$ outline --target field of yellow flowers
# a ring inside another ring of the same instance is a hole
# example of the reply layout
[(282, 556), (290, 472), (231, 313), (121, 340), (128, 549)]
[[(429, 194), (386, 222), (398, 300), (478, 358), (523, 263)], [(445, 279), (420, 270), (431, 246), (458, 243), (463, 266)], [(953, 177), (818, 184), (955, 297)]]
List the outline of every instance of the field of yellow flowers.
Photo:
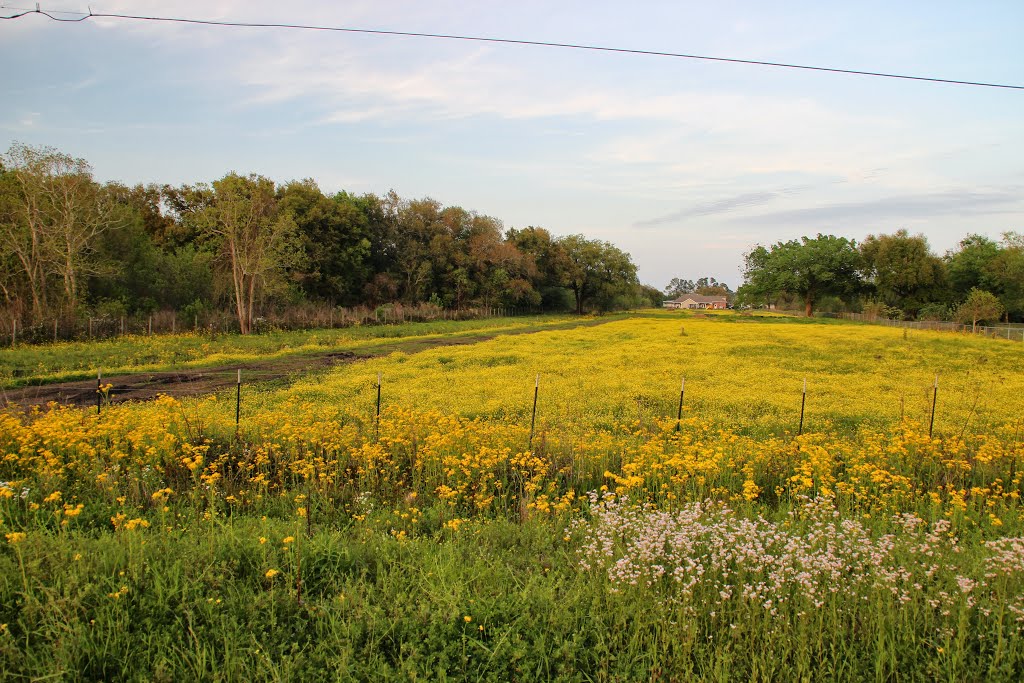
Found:
[(780, 317), (647, 312), (585, 328), (550, 330), (367, 360), (279, 387), (246, 386), (238, 409), (234, 393), (90, 409), (9, 410), (0, 416), (0, 566), (0, 666), (19, 675), (140, 679), (378, 679), (597, 680), (970, 678), (1017, 679), (1024, 670), (1024, 559), (1020, 396), (1024, 395), (1024, 357), (1020, 344), (959, 335)]

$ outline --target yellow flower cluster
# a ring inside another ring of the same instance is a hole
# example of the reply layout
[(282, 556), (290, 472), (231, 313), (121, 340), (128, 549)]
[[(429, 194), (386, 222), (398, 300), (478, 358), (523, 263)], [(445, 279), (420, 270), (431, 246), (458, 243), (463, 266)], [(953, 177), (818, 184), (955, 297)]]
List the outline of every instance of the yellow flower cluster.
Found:
[[(1021, 469), (1016, 397), (1024, 390), (1024, 369), (1018, 345), (943, 333), (913, 332), (849, 324), (798, 324), (730, 316), (686, 319), (686, 336), (679, 335), (679, 316), (662, 312), (587, 328), (544, 332), (373, 360), (283, 389), (247, 396), (242, 430), (236, 436), (233, 400), (161, 398), (147, 404), (113, 406), (101, 413), (63, 408), (0, 415), (0, 498), (11, 502), (24, 487), (31, 504), (98, 500), (125, 507), (111, 519), (115, 528), (128, 530), (149, 525), (136, 511), (201, 497), (233, 509), (255, 509), (286, 496), (300, 520), (315, 515), (320, 501), (352, 500), (364, 492), (381, 501), (407, 501), (403, 521), (410, 532), (423, 515), (410, 501), (438, 502), (447, 510), (441, 523), (456, 531), (464, 519), (493, 515), (556, 515), (574, 509), (588, 489), (616, 490), (667, 503), (712, 497), (744, 504), (772, 504), (805, 496), (834, 495), (838, 505), (869, 513), (926, 507), (944, 515), (964, 515), (996, 527), (1019, 502)], [(935, 374), (942, 376), (934, 435), (928, 435)], [(798, 436), (801, 379), (809, 378), (804, 435)], [(374, 409), (377, 372), (384, 374), (383, 411), (378, 421)], [(533, 377), (541, 374), (537, 421), (531, 433)], [(676, 420), (681, 375), (686, 375), (686, 411)], [(78, 502), (62, 513), (72, 518), (83, 510)]]

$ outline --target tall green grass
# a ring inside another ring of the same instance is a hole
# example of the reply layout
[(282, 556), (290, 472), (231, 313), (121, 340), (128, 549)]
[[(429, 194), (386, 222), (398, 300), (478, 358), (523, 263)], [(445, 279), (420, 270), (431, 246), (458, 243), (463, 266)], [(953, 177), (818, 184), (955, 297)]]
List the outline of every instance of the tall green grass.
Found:
[[(718, 599), (679, 601), (668, 582), (651, 587), (613, 585), (606, 572), (579, 567), (579, 537), (566, 531), (568, 519), (471, 522), (454, 532), (443, 526), (443, 509), (376, 509), (365, 499), (358, 520), (354, 509), (318, 517), (307, 529), (306, 520), (283, 515), (283, 506), (268, 506), (266, 516), (220, 516), (202, 513), (201, 505), (149, 514), (150, 528), (125, 531), (29, 529), (24, 540), (0, 547), (0, 664), (5, 680), (253, 681), (422, 680), (510, 681), (867, 680), (1017, 680), (1024, 669), (1024, 644), (1009, 613), (983, 619), (966, 611), (945, 618), (923, 600), (900, 606), (880, 593), (862, 604), (831, 603), (811, 610), (795, 595), (791, 606), (773, 614), (756, 603), (721, 609)], [(979, 561), (976, 544), (966, 544), (963, 567)], [(924, 587), (925, 597), (935, 597), (941, 585)], [(873, 532), (878, 536), (892, 530), (880, 522)]]

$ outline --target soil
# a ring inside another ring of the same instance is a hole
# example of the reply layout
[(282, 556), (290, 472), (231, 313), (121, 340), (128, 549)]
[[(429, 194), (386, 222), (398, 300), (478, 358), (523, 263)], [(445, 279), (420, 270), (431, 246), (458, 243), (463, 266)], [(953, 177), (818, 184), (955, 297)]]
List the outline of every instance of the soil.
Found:
[[(415, 353), (438, 347), (469, 345), (489, 340), (499, 336), (508, 336), (599, 325), (619, 318), (601, 319), (475, 335), (434, 337), (405, 340), (382, 340), (380, 344), (356, 352), (343, 350), (312, 353), (252, 362), (191, 370), (125, 374), (101, 378), (103, 383), (112, 385), (103, 399), (104, 404), (151, 400), (161, 395), (180, 397), (214, 393), (236, 386), (240, 369), (243, 383), (278, 381), (291, 381), (308, 374), (329, 369), (338, 365), (362, 361), (396, 352)], [(89, 379), (0, 390), (0, 406), (15, 405), (25, 408), (53, 403), (72, 406), (97, 405), (97, 380)]]

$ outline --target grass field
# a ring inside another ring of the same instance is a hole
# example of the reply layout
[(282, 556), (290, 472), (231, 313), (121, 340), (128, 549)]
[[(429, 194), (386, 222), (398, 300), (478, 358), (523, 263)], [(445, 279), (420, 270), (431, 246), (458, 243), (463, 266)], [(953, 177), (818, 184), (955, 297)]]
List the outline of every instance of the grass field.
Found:
[(482, 319), (349, 327), (311, 331), (279, 331), (250, 336), (206, 332), (148, 336), (129, 336), (94, 342), (65, 342), (0, 349), (0, 382), (6, 388), (95, 377), (98, 369), (109, 376), (117, 373), (165, 371), (186, 368), (197, 368), (313, 354), (327, 350), (371, 350), (383, 341), (399, 339), (418, 339), (439, 336), (454, 337), (538, 328), (563, 324), (572, 319), (566, 316), (547, 315)]
[[(789, 318), (648, 312), (586, 328), (537, 330), (474, 343), (368, 359), (287, 386), (246, 386), (238, 429), (233, 393), (106, 407), (103, 412), (58, 408), (0, 415), (0, 533), (0, 668), (13, 679), (250, 680), (1018, 680), (1024, 672), (1024, 520), (1020, 514), (1023, 363), (1019, 344), (958, 335)], [(682, 376), (686, 376), (685, 417), (675, 420)], [(808, 380), (803, 433), (798, 436), (803, 379)], [(939, 382), (933, 434), (929, 430), (936, 374)], [(537, 418), (531, 438), (531, 408), (538, 374)], [(376, 417), (377, 377), (382, 377), (380, 419)], [(41, 361), (45, 372), (60, 372), (59, 361)], [(84, 346), (84, 359), (104, 352)]]

